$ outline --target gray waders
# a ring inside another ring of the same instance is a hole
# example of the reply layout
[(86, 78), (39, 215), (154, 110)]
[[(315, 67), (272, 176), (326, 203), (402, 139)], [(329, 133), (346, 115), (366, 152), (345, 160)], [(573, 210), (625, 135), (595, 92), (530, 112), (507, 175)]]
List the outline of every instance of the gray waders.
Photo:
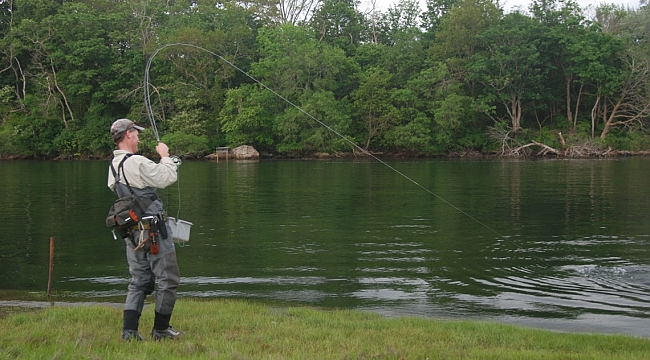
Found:
[[(125, 238), (126, 250), (126, 256), (132, 278), (129, 284), (124, 310), (124, 329), (138, 330), (139, 318), (142, 312), (146, 296), (156, 291), (154, 328), (161, 330), (169, 328), (169, 320), (173, 311), (177, 296), (176, 292), (180, 281), (180, 276), (171, 231), (165, 222), (161, 224), (167, 227), (167, 236), (163, 238), (161, 234), (156, 235), (158, 244), (158, 254), (151, 254), (151, 241), (147, 241), (141, 249), (135, 250), (140, 238), (140, 233), (144, 231), (143, 238), (149, 238), (148, 230), (141, 231), (136, 228), (132, 229), (129, 237)], [(161, 199), (155, 199), (146, 211), (146, 215), (155, 215), (163, 212), (163, 205)], [(157, 196), (154, 188), (148, 187), (143, 189), (132, 188), (136, 196), (147, 197)], [(124, 185), (117, 182), (118, 193), (125, 194), (130, 190)]]

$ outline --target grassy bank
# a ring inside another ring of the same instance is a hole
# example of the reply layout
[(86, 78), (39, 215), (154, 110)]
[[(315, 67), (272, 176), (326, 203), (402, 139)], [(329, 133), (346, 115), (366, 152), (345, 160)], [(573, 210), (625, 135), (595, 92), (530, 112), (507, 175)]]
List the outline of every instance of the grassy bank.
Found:
[[(127, 343), (119, 341), (122, 310), (106, 306), (80, 307), (56, 307), (21, 313), (11, 313), (0, 318), (0, 359), (158, 359), (181, 358), (204, 359), (335, 359), (348, 358), (381, 359), (650, 359), (650, 340), (624, 336), (572, 334), (558, 333), (499, 324), (464, 321), (442, 321), (412, 318), (387, 319), (371, 313), (345, 310), (322, 310), (300, 307), (278, 307), (244, 301), (221, 300), (209, 301), (179, 300), (171, 323), (176, 328), (187, 332), (181, 340), (156, 343), (145, 336), (146, 341)], [(143, 314), (140, 329), (144, 336), (151, 330), (154, 309), (148, 307)]]

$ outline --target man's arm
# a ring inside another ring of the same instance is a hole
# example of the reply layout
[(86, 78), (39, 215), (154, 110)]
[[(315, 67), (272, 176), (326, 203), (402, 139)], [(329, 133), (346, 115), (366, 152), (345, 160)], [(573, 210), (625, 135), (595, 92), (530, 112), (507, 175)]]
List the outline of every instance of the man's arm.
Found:
[(146, 160), (139, 164), (140, 177), (145, 184), (149, 186), (162, 189), (176, 182), (177, 178), (177, 168), (172, 159), (168, 157), (161, 158), (160, 163), (156, 163), (148, 159), (144, 158)]
[(142, 180), (144, 181), (146, 185), (162, 189), (176, 182), (177, 178), (177, 166), (169, 156), (169, 150), (167, 145), (161, 142), (160, 141), (156, 147), (157, 152), (161, 158), (160, 163), (157, 164), (149, 159), (142, 158), (146, 160), (139, 164), (140, 175)]

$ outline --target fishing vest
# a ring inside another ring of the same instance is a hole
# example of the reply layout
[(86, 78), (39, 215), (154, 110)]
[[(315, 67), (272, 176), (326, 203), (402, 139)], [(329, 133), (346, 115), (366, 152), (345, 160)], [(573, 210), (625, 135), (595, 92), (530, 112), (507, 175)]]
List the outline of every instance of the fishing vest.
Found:
[[(135, 195), (142, 199), (148, 199), (152, 201), (148, 208), (145, 211), (145, 215), (156, 215), (163, 212), (163, 201), (158, 197), (156, 188), (148, 186), (144, 188), (137, 188), (129, 186), (120, 182), (121, 177), (127, 178), (124, 173), (115, 171), (112, 160), (110, 165), (115, 179), (114, 191), (118, 197), (128, 196), (131, 192)], [(132, 154), (126, 154), (127, 159)]]

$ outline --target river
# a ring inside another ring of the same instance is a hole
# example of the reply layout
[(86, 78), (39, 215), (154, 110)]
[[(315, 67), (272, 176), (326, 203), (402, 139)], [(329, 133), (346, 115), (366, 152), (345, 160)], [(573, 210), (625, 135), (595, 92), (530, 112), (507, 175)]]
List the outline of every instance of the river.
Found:
[[(561, 331), (613, 333), (650, 337), (650, 188), (650, 158), (620, 158), (593, 160), (405, 160), (388, 162), (397, 172), (374, 160), (263, 160), (259, 162), (229, 162), (185, 161), (179, 170), (179, 183), (159, 192), (170, 215), (193, 223), (189, 242), (177, 249), (182, 278), (180, 297), (239, 298), (299, 305), (362, 309), (390, 316), (412, 316), (449, 319), (481, 319)], [(103, 222), (114, 195), (106, 188), (107, 161), (5, 161), (0, 163), (0, 216), (2, 220), (0, 248), (0, 301), (32, 292), (44, 292), (47, 286), (50, 236), (55, 238), (54, 278), (53, 285), (57, 301), (122, 302), (129, 279), (122, 241), (115, 241)]]

